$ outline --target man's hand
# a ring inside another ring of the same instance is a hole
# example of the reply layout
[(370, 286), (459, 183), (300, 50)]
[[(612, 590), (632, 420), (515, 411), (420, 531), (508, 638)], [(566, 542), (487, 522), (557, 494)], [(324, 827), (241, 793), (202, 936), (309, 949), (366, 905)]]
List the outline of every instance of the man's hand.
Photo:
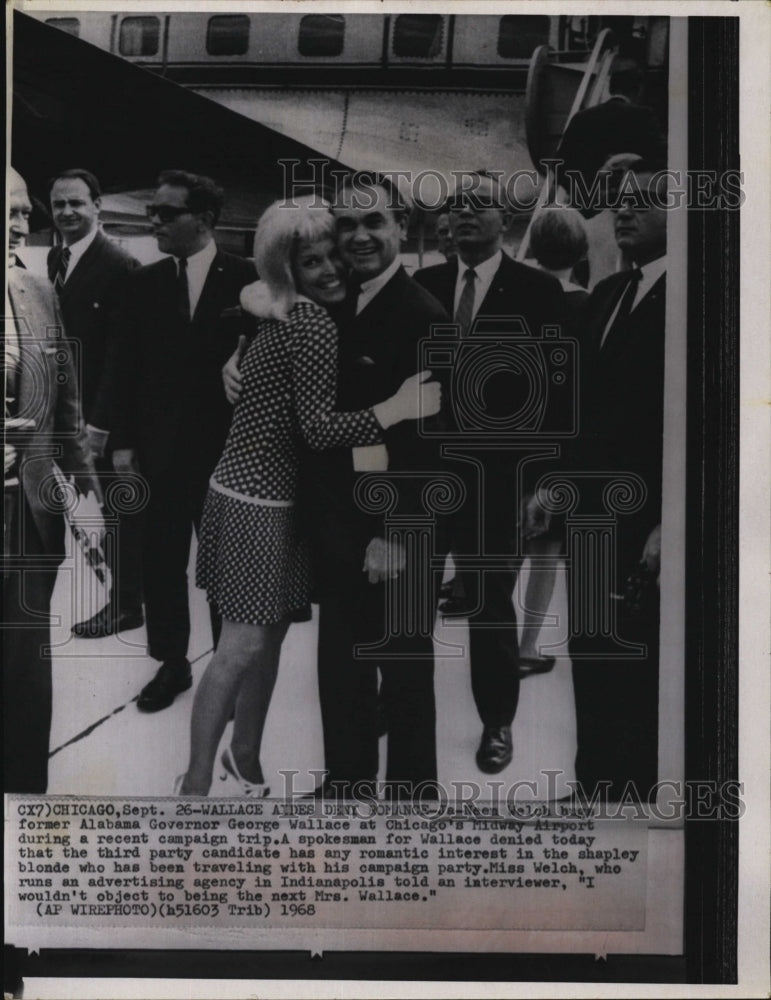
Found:
[(641, 559), (651, 573), (656, 574), (658, 582), (660, 572), (661, 554), (661, 525), (657, 525), (651, 532), (646, 540)]
[(4, 474), (7, 475), (13, 467), (16, 461), (17, 453), (15, 447), (5, 442), (4, 447)]
[(239, 400), (242, 389), (242, 376), (240, 372), (240, 364), (248, 345), (247, 338), (243, 333), (239, 338), (237, 348), (222, 368), (222, 377), (225, 394), (228, 401), (233, 406)]
[(92, 426), (86, 423), (86, 431), (88, 443), (92, 458), (103, 458), (109, 436), (109, 432)]
[(389, 544), (382, 538), (373, 538), (367, 546), (362, 572), (368, 572), (368, 579), (371, 584), (377, 583), (390, 579), (395, 579), (404, 568), (406, 561), (405, 551), (402, 545), (394, 540)]
[(524, 499), (522, 506), (522, 535), (525, 540), (531, 540), (544, 534), (549, 530), (551, 522), (551, 513), (544, 509), (539, 494), (535, 493)]
[(116, 472), (126, 474), (139, 472), (139, 468), (135, 450), (130, 449), (116, 449), (113, 453), (113, 466)]

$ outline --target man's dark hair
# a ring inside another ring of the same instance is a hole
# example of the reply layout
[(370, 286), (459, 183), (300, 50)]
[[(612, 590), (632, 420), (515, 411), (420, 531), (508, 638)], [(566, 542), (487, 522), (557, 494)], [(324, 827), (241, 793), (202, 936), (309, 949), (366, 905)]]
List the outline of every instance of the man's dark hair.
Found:
[(371, 191), (376, 187), (383, 189), (388, 195), (388, 208), (398, 220), (409, 217), (412, 207), (403, 196), (396, 185), (388, 176), (382, 175), (374, 171), (361, 170), (348, 174), (342, 178), (336, 189), (336, 197), (333, 201), (333, 207), (336, 200), (347, 190)]
[(212, 227), (217, 225), (224, 202), (224, 192), (221, 186), (211, 178), (182, 170), (165, 170), (158, 176), (157, 186), (166, 185), (186, 188), (188, 192), (186, 202), (189, 209), (196, 214), (208, 212), (212, 214)]
[(47, 186), (49, 198), (53, 187), (56, 182), (60, 180), (71, 179), (79, 179), (83, 181), (88, 188), (91, 199), (95, 201), (100, 198), (102, 193), (99, 181), (93, 173), (83, 168), (72, 168), (60, 172), (54, 175), (48, 182)]

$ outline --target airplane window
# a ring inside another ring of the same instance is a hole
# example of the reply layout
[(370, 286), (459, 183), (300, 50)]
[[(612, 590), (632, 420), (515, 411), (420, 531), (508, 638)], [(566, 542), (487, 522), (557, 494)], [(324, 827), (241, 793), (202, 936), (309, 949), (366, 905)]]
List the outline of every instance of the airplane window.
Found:
[(79, 37), (80, 29), (80, 22), (78, 18), (47, 18), (45, 23), (64, 31), (76, 37)]
[(207, 29), (206, 50), (209, 55), (242, 55), (247, 53), (249, 41), (250, 18), (246, 15), (220, 15), (209, 18)]
[(424, 14), (408, 15), (404, 14), (396, 17), (394, 28), (393, 43), (393, 54), (398, 57), (431, 58), (440, 54), (442, 47), (443, 19), (441, 15)]
[(160, 29), (160, 21), (158, 17), (150, 16), (130, 16), (123, 19), (120, 26), (119, 47), (120, 54), (126, 56), (149, 56), (156, 55), (159, 49)]
[(298, 42), (298, 52), (304, 56), (336, 56), (342, 54), (344, 45), (345, 20), (343, 15), (310, 14), (301, 18)]
[(548, 43), (549, 39), (550, 18), (546, 16), (506, 15), (500, 18), (498, 42), (498, 55), (504, 58), (520, 58), (529, 59), (533, 52), (538, 46)]

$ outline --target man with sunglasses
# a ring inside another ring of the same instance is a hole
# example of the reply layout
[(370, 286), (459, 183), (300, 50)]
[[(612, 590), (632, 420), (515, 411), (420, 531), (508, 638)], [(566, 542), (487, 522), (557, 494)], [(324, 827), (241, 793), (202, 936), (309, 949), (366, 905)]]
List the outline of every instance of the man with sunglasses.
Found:
[[(453, 553), (484, 565), (458, 573), (464, 594), (439, 608), (446, 613), (469, 614), (471, 679), (474, 698), (484, 728), (476, 757), (477, 765), (483, 773), (496, 774), (507, 768), (513, 757), (511, 727), (517, 708), (519, 692), (519, 657), (516, 616), (511, 598), (516, 579), (515, 561), (518, 550), (518, 519), (517, 460), (523, 455), (506, 446), (506, 438), (493, 433), (469, 436), (469, 499), (451, 528)], [(490, 365), (500, 369), (498, 340), (504, 344), (516, 336), (513, 320), (523, 318), (533, 338), (540, 338), (543, 324), (560, 325), (564, 317), (564, 294), (558, 280), (511, 259), (501, 247), (512, 216), (500, 186), (494, 176), (482, 172), (460, 175), (448, 206), (451, 230), (459, 257), (416, 272), (415, 277), (453, 316), (461, 340), (474, 341), (480, 320), (496, 320), (496, 343), (479, 341), (477, 371), (490, 373)], [(528, 386), (503, 369), (484, 376), (481, 398), (483, 424), (496, 420), (517, 407)], [(460, 399), (450, 399), (456, 413)]]
[[(97, 472), (107, 481), (114, 476), (107, 432), (101, 429), (108, 420), (105, 411), (109, 404), (105, 379), (105, 354), (125, 278), (140, 263), (100, 231), (101, 190), (98, 179), (89, 171), (78, 168), (63, 171), (50, 181), (49, 190), (52, 218), (63, 242), (50, 250), (48, 257), (48, 275), (55, 288), (68, 334), (80, 343), (79, 385), (90, 450)], [(139, 517), (131, 511), (117, 511), (118, 525), (115, 546), (108, 546), (105, 553), (112, 573), (112, 588), (107, 604), (88, 620), (75, 623), (71, 630), (77, 637), (96, 638), (140, 627), (143, 623), (140, 550), (141, 539)], [(133, 485), (126, 481), (124, 489), (131, 490)]]
[[(162, 665), (138, 697), (138, 709), (147, 712), (162, 710), (193, 683), (187, 654), (190, 632), (187, 570), (193, 529), (197, 530), (211, 472), (223, 449), (231, 415), (220, 380), (220, 368), (235, 346), (220, 319), (223, 311), (238, 304), (241, 289), (256, 278), (252, 263), (218, 250), (213, 237), (224, 199), (222, 189), (211, 179), (176, 169), (162, 173), (147, 214), (160, 250), (170, 256), (133, 273), (128, 282), (109, 362), (113, 403), (111, 430), (115, 471), (140, 471), (149, 488), (144, 530), (144, 588), (149, 654)], [(215, 644), (220, 627), (216, 611), (212, 608), (212, 631)]]

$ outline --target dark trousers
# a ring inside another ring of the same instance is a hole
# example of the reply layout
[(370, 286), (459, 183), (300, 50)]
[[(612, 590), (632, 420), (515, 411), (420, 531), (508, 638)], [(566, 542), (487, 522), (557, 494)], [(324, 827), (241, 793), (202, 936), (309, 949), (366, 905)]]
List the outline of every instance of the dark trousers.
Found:
[(635, 787), (634, 796), (646, 802), (657, 780), (658, 764), (658, 683), (659, 661), (659, 617), (657, 608), (643, 619), (622, 618), (618, 626), (618, 635), (625, 641), (643, 645), (646, 651), (644, 657), (637, 659), (619, 659), (614, 645), (606, 639), (580, 634), (570, 639), (569, 652), (572, 660), (577, 722), (576, 778), (587, 796), (592, 796), (600, 783), (606, 783), (601, 795), (611, 801), (618, 801), (631, 781)]
[(140, 495), (137, 504), (133, 502), (134, 491), (130, 480), (121, 481), (121, 476), (114, 471), (111, 456), (95, 460), (95, 464), (105, 499), (105, 520), (107, 531), (105, 542), (105, 558), (112, 575), (112, 586), (111, 599), (120, 610), (131, 611), (140, 609), (143, 601), (142, 574), (142, 538), (143, 516)]
[[(354, 645), (376, 643), (386, 636), (386, 584), (370, 585), (361, 569), (364, 553), (357, 550), (353, 560), (337, 560), (329, 553), (320, 560), (324, 568), (319, 583), (320, 612), (318, 670), (327, 780), (345, 782), (374, 781), (378, 770), (378, 667), (381, 677), (380, 695), (388, 727), (386, 781), (406, 787), (408, 794), (423, 782), (436, 782), (436, 723), (433, 678), (433, 643), (430, 635), (407, 635), (400, 626), (391, 629), (386, 645), (372, 658), (356, 657)], [(395, 586), (406, 578), (407, 569)]]
[[(149, 477), (150, 497), (144, 524), (143, 571), (148, 649), (150, 656), (157, 660), (181, 660), (187, 656), (190, 634), (190, 619), (187, 572), (193, 530), (199, 530), (208, 477), (198, 476), (193, 478), (180, 469), (176, 476), (170, 474), (154, 480)], [(210, 603), (212, 634), (215, 647), (221, 630), (221, 617)]]
[(510, 726), (515, 717), (519, 696), (519, 652), (517, 626), (513, 595), (519, 561), (517, 554), (517, 507), (513, 461), (510, 468), (502, 464), (486, 466), (481, 495), (475, 503), (466, 507), (453, 522), (453, 550), (461, 558), (476, 561), (477, 568), (460, 571), (467, 604), (476, 609), (469, 617), (469, 650), (472, 690), (476, 706), (483, 726)]
[(46, 553), (23, 492), (15, 488), (12, 496), (6, 498), (9, 566), (4, 574), (3, 599), (3, 712), (4, 786), (5, 792), (39, 794), (47, 791), (49, 742), (52, 710), (52, 679), (50, 645), (50, 602), (63, 552)]

